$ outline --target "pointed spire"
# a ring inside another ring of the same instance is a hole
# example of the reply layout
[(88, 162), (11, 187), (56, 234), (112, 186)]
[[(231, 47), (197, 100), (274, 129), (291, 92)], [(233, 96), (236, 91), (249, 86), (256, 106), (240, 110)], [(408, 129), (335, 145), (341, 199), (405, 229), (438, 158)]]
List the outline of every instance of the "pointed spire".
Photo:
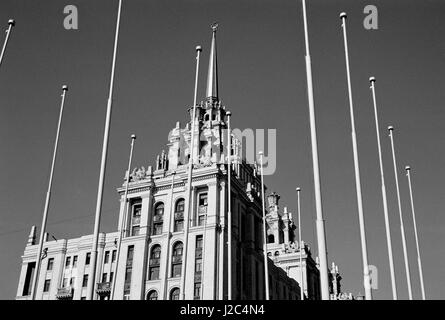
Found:
[(210, 55), (209, 59), (208, 76), (207, 81), (206, 98), (211, 101), (218, 101), (218, 84), (217, 63), (216, 40), (216, 32), (218, 27), (218, 23), (214, 23), (211, 25), (212, 31), (212, 39)]

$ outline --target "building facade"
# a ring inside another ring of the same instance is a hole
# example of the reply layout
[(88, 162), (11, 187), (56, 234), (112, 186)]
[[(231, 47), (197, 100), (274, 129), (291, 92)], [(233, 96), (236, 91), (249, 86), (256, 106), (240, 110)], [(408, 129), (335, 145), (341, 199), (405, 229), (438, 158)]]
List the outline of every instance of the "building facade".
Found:
[[(231, 159), (232, 269), (232, 283), (228, 283), (228, 168), (225, 162), (229, 153), (227, 149), (227, 110), (219, 98), (218, 93), (216, 42), (216, 27), (214, 27), (209, 63), (206, 99), (196, 106), (196, 118), (192, 116), (192, 108), (188, 109), (190, 119), (183, 128), (179, 123), (169, 132), (167, 147), (157, 158), (154, 166), (140, 167), (127, 174), (123, 185), (117, 189), (120, 199), (120, 207), (117, 232), (100, 234), (94, 299), (129, 299), (134, 300), (179, 299), (182, 293), (181, 281), (185, 276), (184, 299), (227, 299), (229, 285), (234, 299), (265, 299), (261, 180), (257, 164), (248, 164), (241, 156), (241, 141), (232, 135)], [(279, 212), (278, 202), (279, 196), (274, 193), (268, 197), (267, 219), (267, 251), (269, 268), (270, 298), (300, 300), (300, 283), (307, 299), (320, 299), (319, 271), (308, 246), (303, 243), (299, 244), (295, 237), (296, 228), (290, 212)], [(45, 241), (36, 295), (36, 299), (86, 299), (91, 269), (90, 261), (93, 239), (92, 234), (69, 240)], [(36, 230), (33, 226), (23, 256), (16, 299), (29, 299), (37, 255)], [(186, 235), (184, 231), (187, 196), (187, 171), (191, 152), (194, 160), (192, 174), (187, 256), (183, 256)], [(192, 120), (196, 127), (194, 149), (190, 151)], [(301, 249), (303, 265), (298, 263)], [(128, 179), (128, 196), (124, 196)], [(299, 275), (303, 267), (303, 280)], [(121, 233), (122, 241), (118, 244)]]

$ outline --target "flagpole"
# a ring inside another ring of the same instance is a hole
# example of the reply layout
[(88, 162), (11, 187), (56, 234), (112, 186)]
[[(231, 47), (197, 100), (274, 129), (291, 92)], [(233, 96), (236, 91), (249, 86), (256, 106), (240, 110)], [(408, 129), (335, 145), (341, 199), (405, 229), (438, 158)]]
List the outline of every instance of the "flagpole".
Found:
[(303, 275), (302, 254), (302, 250), (304, 250), (304, 248), (300, 245), (302, 244), (301, 229), (301, 212), (300, 197), (300, 193), (301, 189), (302, 188), (298, 187), (296, 188), (297, 194), (297, 201), (298, 221), (298, 226), (299, 234), (298, 232), (299, 242), (299, 255), (300, 275), (301, 282), (300, 285), (300, 296), (301, 300), (304, 300), (304, 286)]
[(6, 31), (6, 37), (3, 45), (2, 50), (0, 54), (0, 67), (2, 63), (4, 55), (9, 39), (12, 28), (13, 27), (15, 26), (15, 20), (13, 19), (9, 19), (8, 24), (9, 26), (7, 30)]
[(167, 251), (166, 258), (167, 256), (167, 264), (165, 270), (164, 276), (164, 280), (163, 299), (167, 301), (168, 283), (168, 268), (170, 265), (170, 241), (172, 234), (172, 220), (174, 221), (174, 217), (171, 216), (175, 214), (174, 201), (174, 187), (176, 171), (172, 170), (171, 191), (170, 208), (170, 212), (168, 224), (168, 233), (166, 249)]
[(192, 175), (194, 160), (194, 149), (196, 114), (197, 89), (198, 85), (199, 69), (200, 53), (202, 50), (201, 46), (196, 46), (196, 70), (195, 77), (194, 96), (192, 118), (191, 132), (190, 153), (188, 170), (187, 189), (186, 212), (184, 219), (184, 234), (183, 259), (181, 269), (181, 285), (180, 290), (182, 299), (180, 300), (185, 300), (185, 294), (186, 266), (186, 262), (188, 247), (188, 241), (190, 213), (191, 209), (192, 187)]
[(111, 118), (112, 106), (113, 90), (117, 49), (119, 33), (120, 21), (122, 4), (122, 0), (119, 0), (116, 26), (114, 44), (111, 73), (110, 79), (109, 94), (107, 104), (106, 118), (103, 141), (100, 172), (97, 197), (94, 228), (93, 243), (91, 255), (91, 267), (87, 291), (87, 300), (94, 300), (94, 289), (96, 281), (97, 257), (100, 223), (102, 206), (104, 182), (106, 167), (110, 126)]
[(55, 142), (48, 185), (42, 221), (40, 234), (39, 241), (36, 258), (36, 262), (35, 271), (33, 277), (33, 283), (31, 293), (31, 299), (35, 301), (37, 289), (41, 264), (41, 259), (46, 229), (47, 220), (51, 195), (53, 177), (54, 171), (57, 155), (59, 138), (61, 129), (61, 125), (63, 114), (66, 93), (68, 90), (68, 86), (64, 85), (62, 88), (61, 103), (58, 122)]
[(261, 174), (261, 183), (262, 205), (263, 227), (263, 246), (264, 266), (265, 288), (265, 294), (266, 300), (269, 300), (269, 276), (268, 265), (267, 248), (266, 225), (265, 201), (264, 183), (263, 164), (263, 153), (261, 150), (259, 153), (260, 158)]
[(368, 260), (364, 217), (363, 210), (361, 186), (360, 175), (358, 152), (355, 128), (354, 112), (353, 108), (352, 91), (350, 72), (349, 61), (348, 47), (346, 29), (346, 13), (342, 12), (340, 16), (342, 23), (344, 43), (347, 77), (350, 112), (351, 121), (353, 153), (354, 161), (355, 177), (357, 198), (361, 243), (362, 256), (365, 296), (366, 300), (372, 300), (372, 294), (370, 280)]
[(413, 194), (412, 189), (411, 178), (410, 174), (411, 168), (408, 166), (406, 166), (405, 169), (407, 173), (406, 173), (408, 180), (409, 190), (410, 194), (410, 198), (412, 213), (413, 222), (415, 235), (416, 244), (417, 256), (418, 265), (420, 282), (422, 295), (422, 300), (426, 300), (424, 285), (423, 273), (421, 259), (420, 254), (419, 241), (418, 236), (416, 219), (414, 207)]
[(229, 111), (226, 113), (227, 117), (227, 125), (228, 133), (227, 138), (228, 144), (227, 157), (228, 161), (227, 170), (228, 192), (228, 213), (227, 211), (228, 219), (228, 239), (227, 243), (228, 249), (228, 300), (232, 300), (232, 285), (233, 287), (232, 278), (232, 224), (231, 201), (231, 171), (232, 161), (231, 152), (232, 148), (231, 143), (231, 125), (230, 127), (231, 112)]
[(409, 300), (413, 299), (412, 295), (412, 291), (409, 265), (405, 235), (403, 219), (401, 204), (400, 193), (398, 179), (398, 173), (394, 146), (393, 133), (394, 129), (392, 125), (388, 127), (389, 132), (389, 136), (391, 141), (391, 145), (393, 162), (394, 171), (396, 187), (398, 206), (399, 215), (401, 232), (403, 251), (405, 267), (406, 275)]
[(114, 300), (115, 287), (118, 271), (120, 253), (123, 235), (126, 230), (126, 224), (128, 213), (128, 192), (130, 180), (130, 173), (132, 162), (133, 153), (134, 145), (136, 139), (136, 135), (132, 134), (131, 137), (130, 151), (128, 164), (126, 174), (126, 181), (124, 197), (124, 210), (119, 231), (118, 246), (117, 245), (116, 260), (115, 264), (116, 266), (114, 276), (112, 282), (112, 287), (111, 296), (110, 300)]
[(316, 226), (318, 250), (320, 265), (320, 280), (322, 299), (325, 300), (329, 300), (329, 283), (328, 276), (327, 253), (326, 245), (325, 222), (323, 215), (322, 204), (322, 199), (320, 181), (319, 164), (317, 135), (313, 92), (312, 73), (311, 60), (309, 48), (308, 30), (306, 8), (305, 0), (302, 0), (303, 11), (306, 54), (305, 56), (307, 80), (307, 87), (308, 101), (310, 121), (311, 139), (312, 153), (313, 173), (316, 207)]
[(380, 128), (378, 118), (375, 89), (375, 77), (370, 77), (371, 88), (374, 108), (375, 121), (376, 131), (378, 150), (379, 161), (381, 180), (381, 187), (383, 207), (385, 224), (387, 245), (388, 251), (388, 255), (390, 270), (391, 282), (392, 288), (393, 300), (397, 300), (397, 292), (395, 274), (393, 256), (390, 227), (388, 210), (387, 197), (384, 175), (382, 155), (381, 144), (379, 129)]

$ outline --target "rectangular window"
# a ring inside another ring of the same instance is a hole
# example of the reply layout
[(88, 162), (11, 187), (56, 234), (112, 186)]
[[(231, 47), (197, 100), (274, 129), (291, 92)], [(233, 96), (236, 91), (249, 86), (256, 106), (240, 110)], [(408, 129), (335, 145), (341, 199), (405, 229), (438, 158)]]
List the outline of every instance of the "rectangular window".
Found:
[(181, 275), (181, 271), (182, 265), (180, 264), (174, 264), (173, 267), (172, 273), (173, 277), (180, 277)]
[(174, 225), (174, 230), (175, 232), (179, 232), (183, 231), (184, 223), (184, 221), (182, 220), (175, 220)]
[(198, 196), (198, 225), (204, 225), (206, 216), (207, 214), (208, 198), (207, 193), (200, 193)]
[(131, 284), (132, 268), (134, 252), (134, 246), (130, 245), (127, 250), (127, 254), (126, 269), (124, 285), (124, 298), (130, 295)]
[(109, 282), (112, 283), (113, 282), (114, 272), (110, 272), (110, 277)]
[(86, 255), (85, 265), (89, 265), (90, 263), (91, 256), (91, 252), (88, 252)]
[(75, 277), (71, 277), (70, 282), (70, 286), (74, 286), (76, 278)]
[(107, 275), (108, 277), (107, 273), (103, 273), (102, 278), (102, 283), (107, 282)]
[(68, 267), (70, 266), (71, 262), (71, 257), (67, 257), (66, 259), (65, 266)]
[(62, 283), (62, 287), (64, 288), (68, 287), (68, 280), (69, 282), (68, 278), (64, 278)]
[(159, 278), (159, 273), (160, 269), (159, 266), (154, 266), (156, 267), (150, 267), (149, 278), (149, 280), (158, 280)]
[(106, 251), (105, 254), (104, 260), (104, 264), (108, 264), (109, 261), (110, 251)]
[(158, 235), (162, 234), (162, 228), (163, 224), (161, 224), (157, 223), (159, 224), (154, 224), (153, 233), (154, 235)]
[(196, 259), (195, 264), (195, 271), (196, 273), (200, 273), (202, 270), (202, 259), (200, 258), (201, 259)]
[(194, 286), (194, 300), (200, 300), (201, 292), (201, 283), (195, 283)]
[(47, 264), (47, 271), (51, 271), (53, 268), (54, 262), (54, 258), (49, 258)]
[(142, 208), (142, 203), (140, 199), (135, 199), (131, 206), (130, 229), (130, 236), (135, 236), (139, 235), (140, 229), (141, 214)]
[(113, 250), (112, 253), (112, 263), (116, 261), (116, 258), (117, 250)]
[(78, 256), (77, 255), (73, 257), (73, 268), (76, 268), (77, 266)]
[(48, 292), (50, 289), (51, 279), (46, 279), (44, 283), (43, 293), (44, 292)]
[(30, 262), (29, 264), (28, 262), (27, 268), (24, 287), (22, 295), (25, 296), (27, 296), (31, 294), (32, 283), (31, 285), (31, 283), (33, 278), (35, 267), (35, 262)]
[(84, 287), (84, 288), (88, 286), (88, 279), (89, 275), (87, 274), (86, 274), (83, 276), (82, 287)]

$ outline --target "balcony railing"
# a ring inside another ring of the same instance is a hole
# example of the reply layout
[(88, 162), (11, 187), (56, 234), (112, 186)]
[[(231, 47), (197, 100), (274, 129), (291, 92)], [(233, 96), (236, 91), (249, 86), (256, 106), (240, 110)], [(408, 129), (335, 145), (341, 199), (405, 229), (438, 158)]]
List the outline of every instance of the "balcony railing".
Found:
[(184, 219), (184, 212), (175, 212), (174, 216), (175, 220), (179, 220)]
[(207, 212), (207, 205), (200, 205), (198, 208), (198, 214), (206, 214)]
[(73, 297), (73, 291), (74, 291), (72, 287), (61, 287), (63, 288), (58, 288), (56, 296), (56, 298), (60, 300), (63, 299), (72, 299)]
[(163, 220), (163, 216), (161, 215), (154, 215), (153, 218), (153, 222), (162, 222)]
[(182, 263), (182, 256), (173, 256), (172, 259), (172, 263)]
[(98, 282), (96, 291), (99, 295), (104, 294), (109, 294), (111, 291), (111, 282), (101, 282), (103, 283), (99, 283)]

